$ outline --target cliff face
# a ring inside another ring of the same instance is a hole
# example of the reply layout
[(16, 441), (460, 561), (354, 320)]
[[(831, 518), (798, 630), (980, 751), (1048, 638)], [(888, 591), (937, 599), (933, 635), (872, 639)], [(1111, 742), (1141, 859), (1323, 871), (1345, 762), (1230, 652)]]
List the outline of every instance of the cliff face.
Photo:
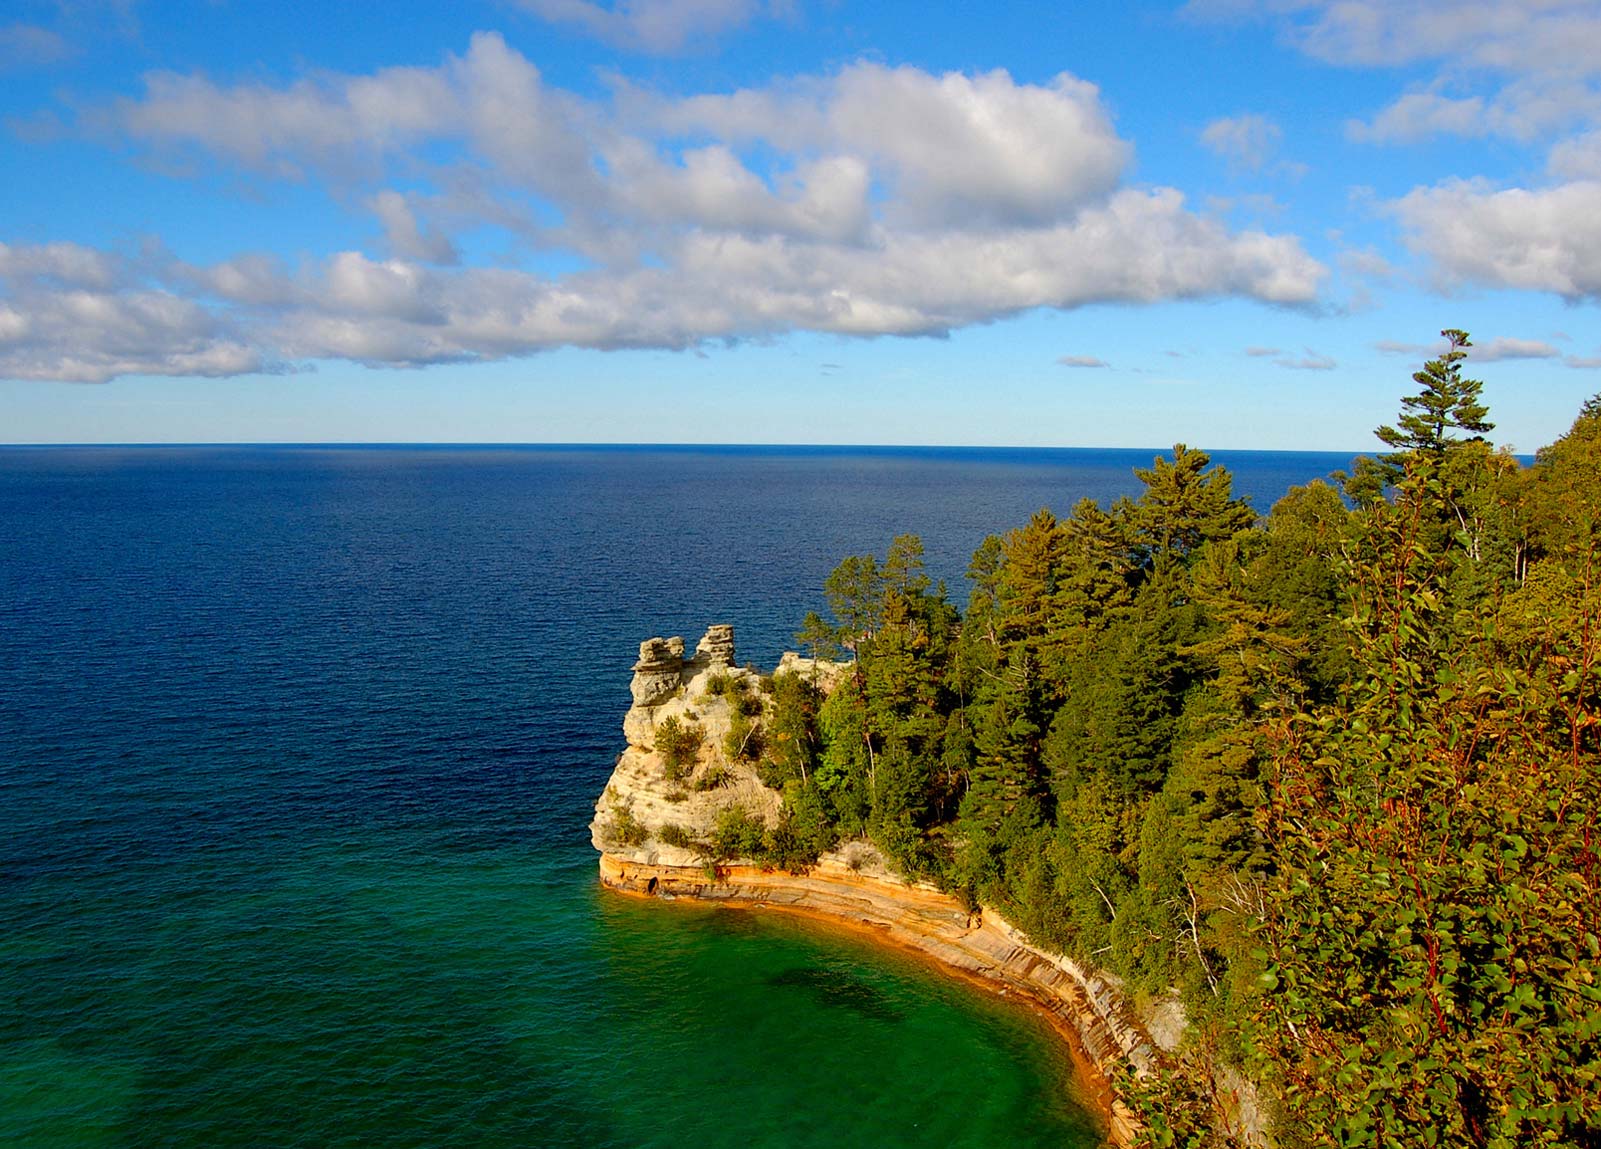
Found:
[[(1133, 1129), (1111, 1088), (1112, 1072), (1122, 1062), (1142, 1074), (1154, 1067), (1160, 1052), (1148, 1029), (1160, 1033), (1167, 1048), (1178, 1032), (1171, 1024), (1143, 1025), (1129, 1006), (1115, 978), (1035, 947), (992, 909), (969, 910), (955, 898), (926, 883), (910, 883), (893, 873), (870, 842), (851, 842), (824, 856), (803, 874), (777, 871), (739, 860), (713, 866), (690, 842), (709, 839), (723, 811), (735, 807), (770, 824), (779, 814), (781, 796), (762, 784), (753, 769), (727, 755), (725, 743), (741, 705), (751, 711), (762, 697), (756, 672), (735, 668), (732, 628), (714, 625), (688, 659), (680, 637), (643, 642), (632, 685), (634, 702), (623, 722), (628, 743), (597, 806), (591, 829), (603, 883), (619, 890), (662, 897), (683, 897), (810, 914), (873, 930), (896, 944), (920, 951), (958, 972), (1033, 1001), (1071, 1041), (1082, 1075), (1103, 1102), (1113, 1141), (1125, 1141)], [(814, 662), (787, 653), (778, 668), (815, 676), (827, 691), (850, 671), (849, 663)], [(703, 731), (703, 741), (686, 762), (671, 766), (663, 732), (691, 724)]]

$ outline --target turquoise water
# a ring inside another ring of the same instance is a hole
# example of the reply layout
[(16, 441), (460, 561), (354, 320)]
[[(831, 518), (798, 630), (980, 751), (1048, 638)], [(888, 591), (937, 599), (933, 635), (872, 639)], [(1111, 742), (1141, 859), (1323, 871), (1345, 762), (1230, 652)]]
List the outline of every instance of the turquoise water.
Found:
[[(1088, 1145), (1096, 1142), (1060, 1048), (1036, 1018), (890, 949), (779, 916), (625, 898), (599, 889), (585, 823), (618, 751), (630, 667), (639, 639), (733, 621), (743, 659), (772, 662), (835, 560), (909, 529), (925, 534), (933, 572), (954, 584), (982, 534), (1050, 505), (1130, 491), (1127, 453), (246, 449), (0, 449), (0, 1145), (13, 1146), (531, 1146)], [(1323, 457), (1246, 458), (1242, 476), (1269, 493), (1344, 462)]]
[(82, 904), (0, 946), (7, 996), (24, 1008), (7, 1020), (0, 1074), (0, 1123), (6, 1145), (604, 1145), (1091, 1145), (1091, 1128), (1070, 1098), (1071, 1068), (1033, 1019), (869, 942), (757, 913), (628, 899), (596, 888), (590, 867), (567, 869), (515, 849), (441, 861), (354, 839), (292, 854), (244, 888), (191, 891), (145, 916), (130, 936), (127, 906)]

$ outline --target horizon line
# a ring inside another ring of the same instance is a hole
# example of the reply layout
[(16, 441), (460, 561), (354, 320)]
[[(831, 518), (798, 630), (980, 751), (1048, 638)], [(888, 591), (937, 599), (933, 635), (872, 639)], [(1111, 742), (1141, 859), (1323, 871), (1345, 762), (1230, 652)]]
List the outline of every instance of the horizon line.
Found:
[(1170, 454), (1177, 445), (1209, 453), (1261, 453), (1325, 455), (1370, 453), (1361, 449), (1341, 448), (1205, 447), (1187, 443), (1160, 446), (920, 443), (825, 443), (689, 442), (420, 440), (199, 440), (191, 441), (100, 441), (0, 442), (0, 449), (103, 448), (451, 448), (512, 448), (630, 450), (648, 449), (682, 451), (707, 450), (782, 450), (885, 451), (950, 450), (963, 451), (1133, 451)]

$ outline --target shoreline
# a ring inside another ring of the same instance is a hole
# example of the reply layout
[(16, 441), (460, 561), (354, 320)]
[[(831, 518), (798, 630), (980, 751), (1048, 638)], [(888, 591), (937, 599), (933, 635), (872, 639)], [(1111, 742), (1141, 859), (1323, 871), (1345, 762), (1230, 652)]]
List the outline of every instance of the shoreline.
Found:
[(1119, 1061), (1141, 1073), (1155, 1064), (1157, 1052), (1137, 1021), (1128, 1016), (1118, 987), (1101, 975), (1085, 972), (1070, 960), (1035, 948), (994, 911), (982, 908), (970, 912), (954, 898), (928, 885), (913, 885), (864, 874), (829, 858), (802, 874), (737, 865), (718, 867), (716, 880), (703, 868), (635, 862), (603, 851), (599, 867), (601, 884), (614, 891), (635, 897), (684, 898), (749, 911), (771, 909), (870, 938), (927, 961), (944, 973), (1027, 1008), (1057, 1035), (1065, 1047), (1087, 1103), (1103, 1123), (1109, 1145), (1127, 1145), (1138, 1127), (1116, 1094), (1111, 1073)]

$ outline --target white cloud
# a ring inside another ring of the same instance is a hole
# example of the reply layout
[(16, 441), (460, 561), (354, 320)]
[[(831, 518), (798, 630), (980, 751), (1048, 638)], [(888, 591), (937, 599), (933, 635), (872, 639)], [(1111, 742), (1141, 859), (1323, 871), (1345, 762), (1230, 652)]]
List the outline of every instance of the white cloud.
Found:
[(1282, 133), (1278, 125), (1259, 113), (1214, 119), (1201, 131), (1200, 140), (1204, 146), (1237, 167), (1253, 171), (1261, 170), (1277, 149)]
[(1277, 356), (1281, 354), (1281, 350), (1275, 347), (1255, 346), (1250, 346), (1245, 349), (1245, 354), (1250, 357), (1263, 358)]
[(1527, 143), (1601, 119), (1601, 7), (1590, 0), (1274, 0), (1191, 0), (1185, 11), (1203, 19), (1263, 18), (1277, 25), (1287, 40), (1307, 55), (1330, 64), (1349, 67), (1403, 69), (1415, 83), (1370, 118), (1349, 121), (1346, 134), (1354, 140), (1378, 143), (1409, 143), (1440, 134), (1469, 138), (1501, 137)]
[[(1067, 75), (1033, 86), (999, 71), (970, 75), (866, 64), (729, 94), (667, 99), (619, 84), (610, 102), (588, 101), (546, 84), (533, 64), (491, 33), (435, 66), (234, 85), (163, 73), (147, 78), (144, 96), (105, 108), (95, 124), (156, 152), (172, 150), (271, 179), (325, 179), (371, 212), (383, 238), (378, 252), (339, 250), (292, 267), (253, 253), (198, 267), (164, 256), (133, 264), (77, 247), (0, 249), (4, 329), (21, 332), (35, 359), (0, 359), (0, 371), (47, 372), (50, 349), (66, 363), (70, 348), (45, 336), (67, 290), (79, 286), (134, 319), (148, 312), (152, 332), (138, 352), (117, 353), (107, 323), (86, 325), (83, 346), (106, 351), (98, 363), (59, 368), (64, 377), (105, 378), (122, 370), (212, 373), (329, 356), (393, 366), (526, 355), (554, 347), (677, 348), (806, 330), (860, 336), (935, 335), (1036, 309), (1233, 296), (1293, 307), (1314, 304), (1327, 271), (1291, 236), (1235, 228), (1191, 210), (1177, 190), (1118, 186), (1131, 155), (1092, 86)], [(463, 266), (455, 234), (482, 227), (510, 229), (533, 265)]]
[(1481, 344), (1474, 344), (1469, 350), (1470, 357), (1474, 360), (1485, 362), (1513, 359), (1543, 359), (1560, 357), (1561, 351), (1547, 342), (1506, 337), (1498, 337)]
[(616, 0), (610, 6), (588, 0), (517, 0), (520, 7), (549, 22), (566, 25), (613, 46), (646, 53), (669, 54), (691, 49), (752, 21), (764, 8), (753, 0)]
[(1488, 132), (1483, 98), (1451, 98), (1434, 91), (1414, 91), (1401, 96), (1385, 108), (1370, 121), (1351, 120), (1347, 124), (1347, 136), (1359, 142), (1394, 143), (1412, 143), (1435, 134), (1452, 134), (1467, 137), (1483, 136)]
[(1381, 340), (1374, 343), (1375, 349), (1385, 354), (1415, 356), (1436, 357), (1449, 349), (1449, 345), (1442, 340), (1435, 344), (1423, 344), (1392, 340)]
[(1110, 366), (1106, 361), (1095, 356), (1066, 354), (1058, 357), (1056, 361), (1059, 365), (1071, 368), (1106, 368)]
[(1445, 289), (1467, 284), (1549, 292), (1573, 301), (1601, 296), (1601, 182), (1578, 181), (1542, 190), (1515, 188), (1496, 190), (1479, 181), (1453, 181), (1415, 190), (1388, 206), (1401, 224), (1408, 247), (1432, 260), (1436, 281)]
[(1110, 193), (1131, 157), (1131, 147), (1117, 137), (1095, 86), (1062, 73), (1047, 86), (1018, 85), (1003, 70), (969, 76), (953, 72), (935, 76), (907, 66), (893, 70), (861, 63), (842, 72), (826, 111), (832, 135), (848, 148), (882, 161), (908, 211), (921, 222), (938, 224), (976, 217), (987, 222), (1044, 223), (1065, 219), (1076, 207)]
[(1592, 0), (1426, 0), (1395, 3), (1390, 0), (1191, 0), (1185, 12), (1204, 19), (1265, 16), (1279, 20), (1292, 42), (1309, 55), (1329, 63), (1351, 66), (1395, 67), (1425, 61), (1450, 61), (1507, 72), (1560, 70), (1577, 74), (1601, 74), (1601, 14)]
[(142, 271), (129, 262), (69, 244), (34, 247), (0, 245), (0, 283), (6, 286), (8, 298), (0, 299), (0, 377), (99, 383), (124, 374), (170, 374), (221, 377), (269, 369), (268, 359), (234, 332), (231, 324), (201, 304), (146, 281)]
[(911, 67), (889, 68), (873, 63), (855, 63), (831, 77), (674, 101), (623, 88), (625, 116), (671, 135), (715, 134), (735, 146), (760, 142), (793, 152), (854, 156), (869, 166), (894, 199), (891, 206), (899, 223), (937, 227), (960, 222), (1039, 224), (1067, 218), (1081, 205), (1101, 199), (1115, 188), (1133, 152), (1117, 135), (1095, 86), (1064, 73), (1045, 85), (1019, 84), (1002, 70), (972, 75), (950, 72), (937, 75)]
[(1595, 130), (1560, 142), (1553, 147), (1548, 157), (1547, 168), (1552, 176), (1567, 180), (1584, 180), (1601, 182), (1601, 130)]
[(1439, 134), (1470, 138), (1500, 137), (1527, 143), (1601, 115), (1601, 92), (1586, 83), (1544, 77), (1511, 83), (1488, 98), (1478, 95), (1456, 97), (1444, 94), (1440, 83), (1402, 95), (1368, 121), (1354, 120), (1347, 122), (1347, 135), (1355, 141), (1385, 144), (1411, 144)]
[[(1561, 357), (1561, 352), (1548, 342), (1510, 337), (1497, 337), (1473, 343), (1467, 351), (1472, 361), (1485, 362), (1518, 359), (1545, 359)], [(1449, 350), (1449, 344), (1442, 339), (1430, 344), (1385, 340), (1378, 341), (1373, 346), (1382, 353), (1429, 359), (1436, 358)]]

